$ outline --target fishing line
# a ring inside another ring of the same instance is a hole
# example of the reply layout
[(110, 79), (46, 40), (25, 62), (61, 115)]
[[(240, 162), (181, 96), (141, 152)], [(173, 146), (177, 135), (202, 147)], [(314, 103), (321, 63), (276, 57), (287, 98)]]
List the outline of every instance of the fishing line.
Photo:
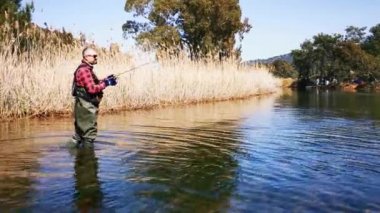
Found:
[(135, 71), (135, 70), (140, 68), (144, 66), (156, 63), (158, 62), (148, 62), (143, 64), (142, 64), (138, 66), (136, 66), (120, 73), (116, 74), (115, 77), (117, 78), (122, 75), (129, 72)]

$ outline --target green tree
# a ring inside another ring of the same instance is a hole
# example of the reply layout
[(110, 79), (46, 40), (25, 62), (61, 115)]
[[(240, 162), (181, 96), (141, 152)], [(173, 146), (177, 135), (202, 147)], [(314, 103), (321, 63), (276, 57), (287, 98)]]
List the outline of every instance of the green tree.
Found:
[(305, 41), (305, 42), (301, 44), (301, 49), (297, 50), (293, 50), (291, 53), (293, 58), (293, 63), (297, 69), (299, 73), (299, 78), (302, 79), (306, 79), (310, 77), (311, 76), (316, 76), (315, 71), (313, 64), (313, 60), (314, 60), (312, 56), (313, 45), (312, 41), (308, 40)]
[(295, 70), (294, 66), (283, 60), (275, 60), (272, 64), (271, 73), (272, 71), (273, 75), (278, 77), (285, 78), (296, 78), (298, 75), (297, 71)]
[(320, 34), (316, 36), (314, 36), (314, 47), (313, 51), (314, 55), (314, 62), (319, 76), (324, 77), (330, 78), (333, 77), (334, 73), (333, 72), (335, 67), (334, 66), (336, 48), (338, 44), (342, 39), (342, 37), (340, 34), (328, 35), (324, 34)]
[(308, 40), (301, 44), (301, 49), (292, 51), (293, 62), (299, 73), (299, 78), (305, 80), (313, 80), (317, 77), (330, 78), (330, 79), (335, 78), (341, 81), (349, 81), (356, 77), (369, 81), (380, 77), (380, 24), (371, 28), (370, 31), (372, 34), (366, 37), (364, 32), (367, 27), (357, 28), (359, 27), (350, 26), (346, 28), (346, 35), (335, 34), (331, 35), (321, 34), (314, 36), (312, 40)]
[(365, 38), (365, 31), (367, 27), (361, 27), (361, 28), (353, 26), (350, 26), (345, 29), (346, 33), (345, 37), (345, 41), (350, 41), (358, 44), (364, 42)]
[(312, 79), (319, 77), (334, 77), (334, 60), (335, 50), (338, 43), (342, 38), (340, 34), (329, 35), (321, 33), (313, 37), (313, 40), (308, 40), (301, 44), (301, 50), (296, 50), (292, 51), (292, 54), (294, 62), (293, 62), (300, 74), (301, 79)]
[[(11, 50), (11, 52), (16, 52), (14, 42), (16, 39), (14, 38), (19, 38), (31, 22), (31, 16), (33, 9), (33, 3), (27, 4), (23, 8), (21, 5), (22, 0), (1, 0), (0, 3), (0, 43), (1, 41), (0, 50), (2, 52), (6, 50), (4, 49)], [(21, 39), (18, 39), (19, 42), (22, 42)]]
[(377, 25), (369, 29), (372, 34), (367, 37), (363, 45), (363, 49), (367, 52), (376, 57), (379, 57), (380, 55), (380, 24), (377, 24)]
[[(33, 55), (38, 55), (46, 50), (50, 51), (52, 46), (55, 48), (62, 48), (65, 46), (75, 46), (75, 40), (71, 33), (67, 33), (63, 28), (62, 31), (55, 30), (43, 29), (31, 22), (32, 13), (34, 9), (33, 3), (22, 4), (23, 0), (0, 0), (0, 50), (1, 54), (11, 55), (13, 57), (17, 56), (26, 57), (30, 57)], [(54, 51), (49, 54), (44, 54), (53, 56), (55, 51)]]
[(1, 0), (0, 3), (0, 23), (4, 23), (9, 22), (7, 23), (12, 23), (16, 21), (20, 22), (20, 24), (30, 23), (31, 21), (31, 15), (34, 9), (33, 3), (27, 3), (24, 8), (21, 5), (22, 0)]
[(149, 45), (166, 52), (177, 53), (183, 50), (187, 51), (192, 59), (196, 59), (208, 57), (217, 57), (220, 59), (232, 57), (234, 53), (239, 52), (239, 48), (235, 49), (236, 40), (235, 38), (237, 34), (242, 41), (243, 34), (249, 31), (251, 27), (247, 19), (241, 22), (241, 11), (238, 0), (221, 0), (217, 1), (209, 0), (127, 0), (125, 6), (126, 12), (131, 13), (136, 17), (141, 17), (141, 21), (129, 20), (123, 25), (124, 36), (127, 37), (131, 36), (135, 38), (138, 44)]
[(340, 42), (336, 52), (336, 61), (337, 65), (334, 73), (339, 79), (344, 80), (351, 80), (351, 78), (356, 77), (360, 78), (360, 79), (368, 81), (375, 77), (378, 78), (379, 76), (377, 68), (377, 64), (374, 56), (371, 55), (366, 52), (357, 44), (353, 42)]

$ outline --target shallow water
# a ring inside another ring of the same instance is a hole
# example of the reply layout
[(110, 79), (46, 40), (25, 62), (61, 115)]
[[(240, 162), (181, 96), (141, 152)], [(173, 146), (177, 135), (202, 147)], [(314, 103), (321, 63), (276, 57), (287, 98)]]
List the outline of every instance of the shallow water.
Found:
[(169, 108), (146, 111), (127, 112), (111, 115), (104, 115), (99, 118), (99, 136), (93, 149), (71, 149), (64, 147), (73, 132), (72, 119), (22, 120), (0, 124), (0, 210), (63, 211), (89, 210), (94, 209), (127, 212), (165, 212), (169, 211), (196, 212), (297, 211), (314, 211), (323, 212), (340, 211), (347, 212), (380, 211), (380, 95), (371, 93), (349, 93), (330, 91), (311, 91), (299, 93), (287, 91), (280, 95), (245, 100)]

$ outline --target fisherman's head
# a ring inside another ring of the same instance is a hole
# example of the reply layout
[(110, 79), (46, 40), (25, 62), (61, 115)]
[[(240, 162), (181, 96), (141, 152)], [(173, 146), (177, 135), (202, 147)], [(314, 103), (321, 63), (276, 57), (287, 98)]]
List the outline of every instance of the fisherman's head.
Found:
[(87, 63), (92, 65), (97, 64), (97, 53), (94, 49), (90, 47), (85, 47), (87, 48), (84, 48), (82, 52), (83, 60), (87, 62)]

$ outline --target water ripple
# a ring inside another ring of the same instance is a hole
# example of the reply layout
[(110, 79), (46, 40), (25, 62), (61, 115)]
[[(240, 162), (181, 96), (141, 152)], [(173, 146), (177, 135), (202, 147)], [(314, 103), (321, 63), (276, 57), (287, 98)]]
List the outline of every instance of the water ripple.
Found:
[[(293, 100), (280, 100), (275, 104), (261, 108), (256, 105), (252, 106), (257, 112), (251, 114), (225, 113), (221, 117), (228, 114), (228, 118), (218, 120), (201, 120), (193, 123), (179, 122), (174, 118), (167, 118), (160, 114), (147, 115), (143, 113), (142, 118), (159, 116), (151, 122), (140, 123), (136, 122), (126, 123), (129, 117), (123, 118), (114, 125), (105, 117), (103, 121), (109, 124), (100, 130), (94, 149), (70, 149), (64, 145), (71, 136), (71, 131), (65, 130), (38, 132), (38, 128), (28, 133), (2, 135), (0, 154), (0, 210), (17, 209), (46, 210), (53, 211), (104, 210), (148, 212), (249, 212), (253, 211), (274, 212), (351, 212), (380, 211), (380, 141), (380, 126), (376, 120), (345, 117), (340, 114), (316, 107), (304, 106), (300, 103), (290, 104)], [(67, 124), (66, 120), (62, 125), (58, 129)]]

